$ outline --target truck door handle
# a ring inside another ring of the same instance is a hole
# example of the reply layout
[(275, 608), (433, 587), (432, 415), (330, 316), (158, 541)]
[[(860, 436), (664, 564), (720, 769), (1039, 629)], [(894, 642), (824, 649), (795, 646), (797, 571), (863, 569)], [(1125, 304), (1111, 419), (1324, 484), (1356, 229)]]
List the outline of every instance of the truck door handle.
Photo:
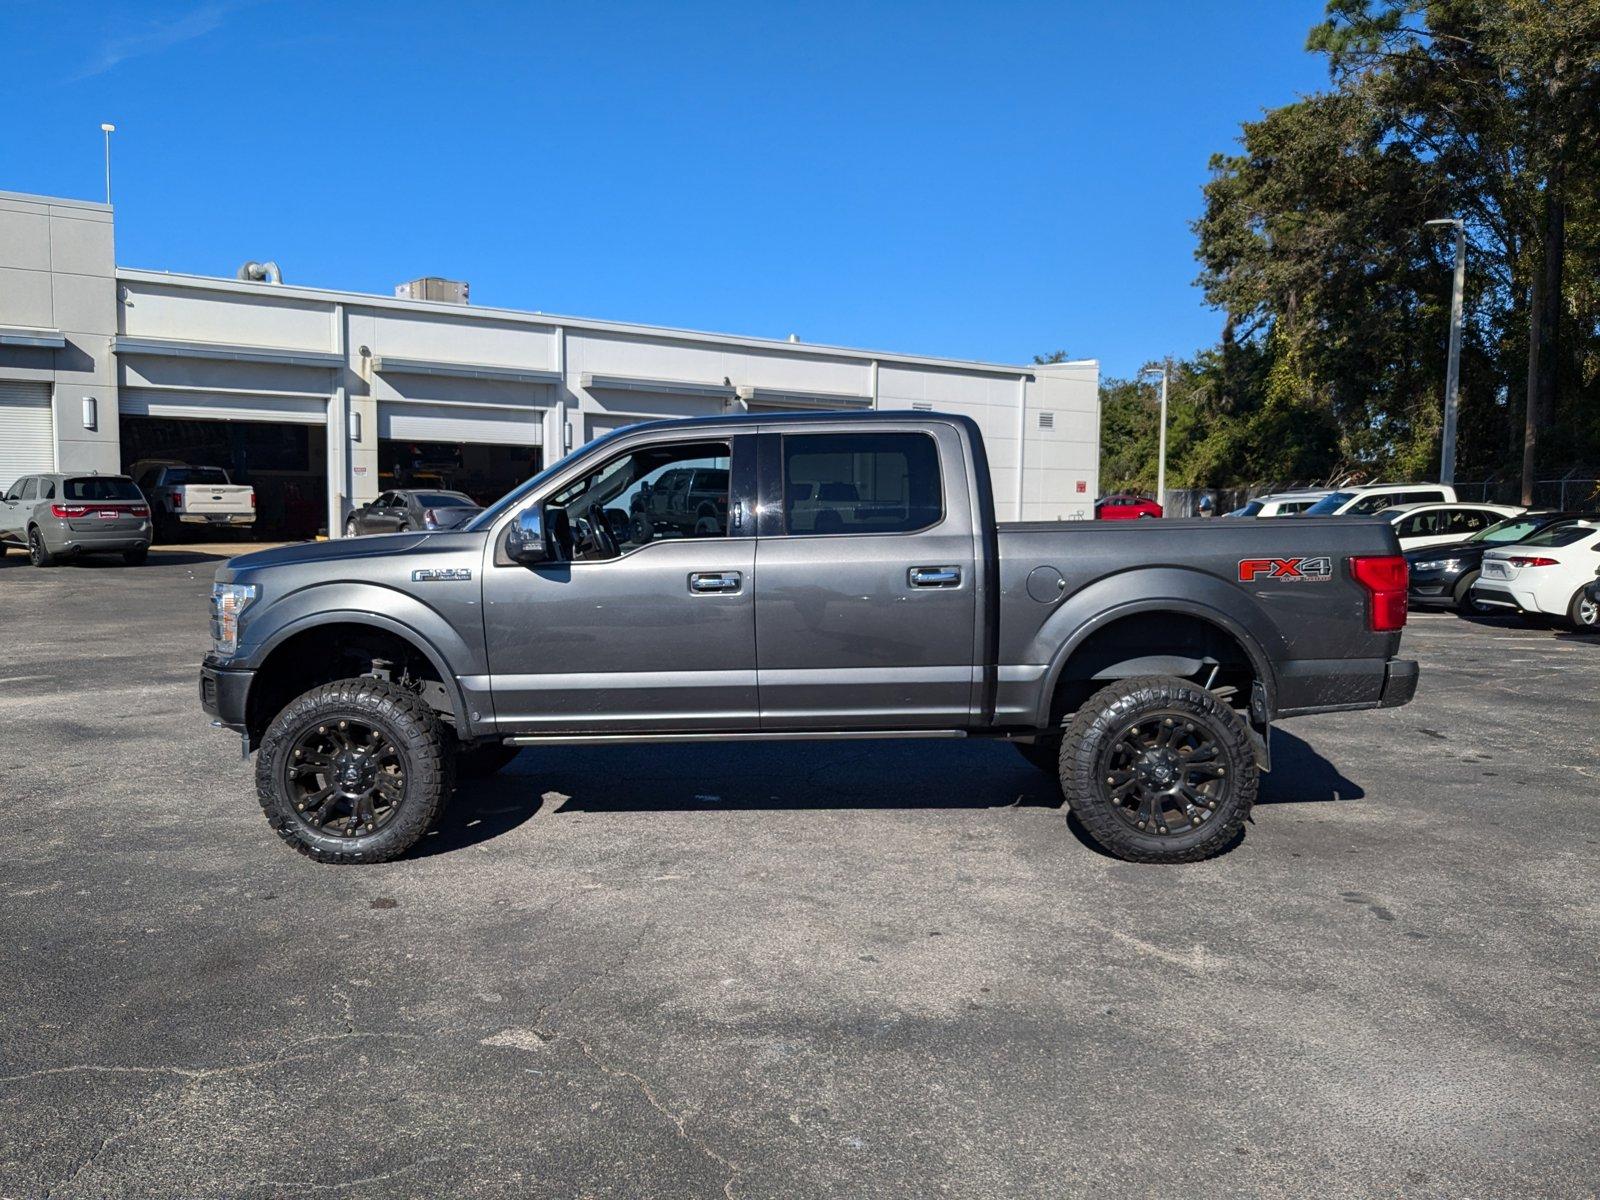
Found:
[(960, 567), (946, 566), (924, 566), (911, 568), (908, 573), (910, 586), (928, 588), (946, 588), (959, 586), (961, 579)]
[(689, 588), (691, 592), (700, 594), (715, 593), (735, 593), (741, 590), (742, 576), (740, 572), (734, 571), (725, 572), (698, 572), (689, 574)]

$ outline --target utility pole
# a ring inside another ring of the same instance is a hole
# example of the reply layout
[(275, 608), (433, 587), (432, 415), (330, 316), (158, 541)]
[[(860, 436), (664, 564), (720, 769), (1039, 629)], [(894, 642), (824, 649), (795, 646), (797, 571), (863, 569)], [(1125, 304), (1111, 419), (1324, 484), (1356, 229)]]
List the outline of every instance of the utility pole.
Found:
[(108, 208), (111, 204), (111, 163), (110, 138), (116, 127), (110, 123), (102, 123), (100, 127), (104, 135), (105, 191), (105, 202)]
[(1445, 402), (1442, 438), (1440, 483), (1454, 484), (1459, 380), (1459, 362), (1464, 299), (1466, 248), (1464, 221), (1458, 217), (1426, 221), (1428, 226), (1451, 225), (1455, 227), (1455, 252)]
[(1169, 362), (1159, 367), (1146, 367), (1140, 372), (1141, 376), (1159, 372), (1161, 379), (1159, 408), (1158, 465), (1157, 503), (1162, 507), (1164, 516), (1166, 507), (1165, 494), (1165, 480), (1168, 400)]

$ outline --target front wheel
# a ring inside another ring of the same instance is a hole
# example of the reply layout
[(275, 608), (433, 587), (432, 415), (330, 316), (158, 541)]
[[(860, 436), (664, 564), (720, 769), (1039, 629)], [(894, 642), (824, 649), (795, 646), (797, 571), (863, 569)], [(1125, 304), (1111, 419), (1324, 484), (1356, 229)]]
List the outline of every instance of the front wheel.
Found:
[(1567, 616), (1569, 624), (1578, 632), (1593, 632), (1600, 629), (1600, 601), (1590, 595), (1590, 584), (1578, 589), (1569, 605)]
[(379, 862), (396, 858), (416, 844), (435, 824), (453, 783), (453, 736), (419, 697), (393, 684), (372, 678), (348, 678), (317, 687), (292, 700), (269, 724), (255, 765), (258, 796), (269, 825), (297, 850), (323, 863)]
[(1493, 611), (1491, 607), (1482, 603), (1473, 594), (1472, 589), (1480, 577), (1480, 571), (1471, 571), (1460, 578), (1453, 591), (1452, 598), (1457, 613), (1468, 616), (1484, 616), (1491, 615)]
[(1213, 693), (1176, 677), (1150, 676), (1117, 681), (1088, 699), (1066, 730), (1060, 761), (1061, 784), (1068, 804), (1094, 840), (1107, 851), (1129, 861), (1155, 863), (1200, 861), (1219, 853), (1234, 841), (1254, 802), (1259, 778), (1255, 752), (1245, 721)]
[(352, 538), (361, 535), (356, 520), (353, 516), (347, 520), (345, 528), (345, 535)]

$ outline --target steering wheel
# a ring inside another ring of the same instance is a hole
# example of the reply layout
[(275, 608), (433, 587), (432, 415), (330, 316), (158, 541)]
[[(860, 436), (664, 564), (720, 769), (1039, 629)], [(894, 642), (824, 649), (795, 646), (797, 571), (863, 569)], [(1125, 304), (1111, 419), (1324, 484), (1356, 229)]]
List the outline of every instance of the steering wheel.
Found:
[(618, 546), (607, 525), (602, 513), (599, 518), (589, 515), (576, 518), (573, 522), (573, 529), (580, 554), (586, 550), (592, 550), (593, 554), (587, 557), (602, 558), (616, 557), (619, 552)]

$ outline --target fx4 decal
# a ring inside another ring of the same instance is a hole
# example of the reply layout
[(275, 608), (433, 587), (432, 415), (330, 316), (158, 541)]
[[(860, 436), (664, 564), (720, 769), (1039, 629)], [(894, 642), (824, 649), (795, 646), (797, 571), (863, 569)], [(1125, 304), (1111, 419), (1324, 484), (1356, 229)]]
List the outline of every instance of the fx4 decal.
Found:
[(1259, 579), (1294, 581), (1325, 581), (1333, 577), (1331, 558), (1323, 557), (1306, 558), (1265, 558), (1241, 560), (1238, 565), (1238, 578), (1240, 582), (1253, 582)]

